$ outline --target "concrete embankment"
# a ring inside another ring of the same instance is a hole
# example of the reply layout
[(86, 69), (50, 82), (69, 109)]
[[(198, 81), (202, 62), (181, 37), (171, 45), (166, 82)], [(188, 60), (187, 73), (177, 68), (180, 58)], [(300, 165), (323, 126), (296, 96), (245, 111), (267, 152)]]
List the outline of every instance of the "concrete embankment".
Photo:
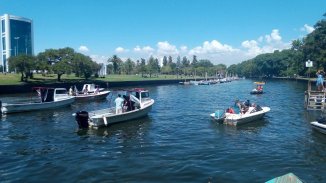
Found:
[(125, 87), (141, 87), (151, 85), (160, 85), (173, 84), (177, 84), (182, 81), (184, 81), (184, 79), (179, 79), (181, 80), (155, 80), (133, 81), (117, 81), (113, 82), (95, 81), (90, 81), (71, 83), (72, 82), (67, 83), (61, 82), (63, 83), (43, 84), (30, 84), (28, 83), (20, 85), (0, 85), (0, 94), (26, 93), (31, 92), (33, 86), (34, 87), (47, 87), (64, 88), (69, 89), (71, 85), (72, 86), (76, 85), (77, 88), (81, 90), (84, 84), (88, 84), (93, 83), (100, 86), (102, 88), (108, 88), (110, 91), (110, 88)]

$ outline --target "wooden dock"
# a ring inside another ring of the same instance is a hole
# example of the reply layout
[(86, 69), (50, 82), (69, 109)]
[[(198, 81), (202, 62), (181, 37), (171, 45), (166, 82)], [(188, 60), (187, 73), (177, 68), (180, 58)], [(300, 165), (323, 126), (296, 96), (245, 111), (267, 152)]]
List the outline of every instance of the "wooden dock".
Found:
[(308, 90), (306, 91), (305, 92), (304, 107), (308, 110), (325, 110), (326, 108), (326, 92), (325, 90), (321, 91), (311, 90), (311, 80), (309, 80), (308, 83)]
[(322, 91), (313, 91), (309, 90), (305, 92), (305, 108), (308, 110), (322, 110), (326, 109), (326, 92)]

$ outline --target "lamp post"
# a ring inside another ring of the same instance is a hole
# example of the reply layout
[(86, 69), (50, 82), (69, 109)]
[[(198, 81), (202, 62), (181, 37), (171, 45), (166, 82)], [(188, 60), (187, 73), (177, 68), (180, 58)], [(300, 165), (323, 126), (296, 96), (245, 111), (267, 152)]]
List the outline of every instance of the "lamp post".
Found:
[(16, 41), (16, 51), (15, 56), (19, 55), (18, 54), (18, 47), (19, 49), (18, 45), (18, 41), (20, 37), (14, 37), (14, 38)]

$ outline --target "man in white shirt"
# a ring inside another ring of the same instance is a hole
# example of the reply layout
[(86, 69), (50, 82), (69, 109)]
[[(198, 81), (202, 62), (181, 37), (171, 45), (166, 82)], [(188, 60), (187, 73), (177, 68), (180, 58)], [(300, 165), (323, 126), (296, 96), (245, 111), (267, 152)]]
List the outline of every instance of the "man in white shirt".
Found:
[(115, 99), (116, 109), (116, 114), (121, 114), (122, 113), (122, 109), (124, 101), (124, 99), (122, 99), (120, 94), (117, 95), (119, 96)]

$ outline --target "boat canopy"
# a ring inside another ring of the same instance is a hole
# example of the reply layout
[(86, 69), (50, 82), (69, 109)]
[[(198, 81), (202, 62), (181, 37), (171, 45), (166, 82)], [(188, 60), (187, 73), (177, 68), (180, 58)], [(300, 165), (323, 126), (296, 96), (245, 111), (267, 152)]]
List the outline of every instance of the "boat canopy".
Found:
[(254, 82), (254, 84), (259, 85), (265, 85), (265, 82)]

